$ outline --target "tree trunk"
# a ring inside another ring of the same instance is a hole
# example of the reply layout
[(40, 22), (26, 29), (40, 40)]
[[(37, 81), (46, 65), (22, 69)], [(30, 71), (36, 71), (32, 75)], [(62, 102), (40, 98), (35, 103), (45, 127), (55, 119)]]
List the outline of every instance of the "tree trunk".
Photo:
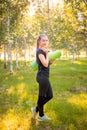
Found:
[(10, 62), (10, 74), (13, 74), (13, 68), (12, 55), (12, 45), (13, 44), (9, 43), (9, 50)]
[(0, 54), (0, 62), (1, 60), (1, 52)]
[(30, 43), (29, 45), (29, 62), (30, 60)]
[(24, 38), (24, 63), (26, 66), (26, 38)]
[(50, 9), (49, 4), (49, 0), (47, 0), (47, 4), (48, 14), (48, 28), (47, 31), (49, 35), (50, 27)]
[(7, 67), (6, 62), (6, 44), (4, 44), (4, 69), (8, 68)]
[(7, 25), (8, 37), (9, 50), (9, 54), (10, 62), (10, 74), (13, 74), (13, 69), (12, 56), (12, 43), (10, 37), (10, 15), (9, 4), (7, 8), (8, 14), (8, 18)]
[(86, 47), (85, 45), (86, 56), (87, 58), (87, 37), (86, 39)]
[(20, 69), (18, 59), (18, 50), (17, 39), (16, 40), (16, 45), (15, 43), (16, 51), (16, 67), (18, 71)]
[(73, 54), (72, 60), (72, 64), (76, 63), (75, 62), (75, 56), (73, 52), (72, 56)]
[[(85, 27), (85, 46), (86, 56), (87, 58), (87, 22), (86, 21)], [(85, 21), (87, 20), (87, 14), (85, 18), (84, 17)]]

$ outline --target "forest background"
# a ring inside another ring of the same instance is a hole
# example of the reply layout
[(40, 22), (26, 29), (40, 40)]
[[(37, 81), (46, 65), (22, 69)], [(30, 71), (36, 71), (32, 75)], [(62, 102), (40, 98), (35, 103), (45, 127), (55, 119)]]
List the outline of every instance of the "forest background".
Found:
[(20, 68), (19, 64), (19, 60), (23, 60), (26, 65), (26, 61), (30, 61), (34, 59), (35, 59), (36, 43), (36, 39), (39, 34), (44, 33), (48, 35), (50, 44), (49, 44), (51, 49), (54, 50), (61, 50), (62, 54), (62, 57), (67, 59), (72, 59), (73, 64), (76, 58), (77, 59), (80, 57), (87, 57), (87, 4), (86, 0), (54, 0), (56, 1), (50, 0), (14, 0), (16, 1), (10, 0), (1, 0), (0, 3), (0, 55), (0, 60), (4, 59), (4, 68), (8, 67), (7, 66), (7, 62), (9, 61), (10, 65), (10, 72), (12, 75), (13, 71), (13, 60), (17, 61), (16, 62), (16, 68), (18, 69)]

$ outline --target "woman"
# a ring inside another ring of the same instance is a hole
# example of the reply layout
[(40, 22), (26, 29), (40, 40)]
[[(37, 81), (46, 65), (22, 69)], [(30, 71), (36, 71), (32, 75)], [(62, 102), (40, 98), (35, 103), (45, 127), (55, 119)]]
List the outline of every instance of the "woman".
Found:
[(44, 34), (42, 34), (38, 37), (37, 42), (37, 46), (36, 59), (38, 66), (38, 70), (37, 74), (36, 79), (39, 85), (39, 92), (37, 106), (32, 108), (31, 109), (33, 118), (35, 119), (36, 114), (39, 112), (38, 122), (39, 121), (50, 120), (50, 118), (45, 115), (44, 114), (44, 104), (48, 102), (53, 96), (53, 94), (51, 86), (49, 79), (49, 68), (50, 66), (49, 59), (48, 55), (49, 51), (47, 47), (48, 47), (48, 37)]

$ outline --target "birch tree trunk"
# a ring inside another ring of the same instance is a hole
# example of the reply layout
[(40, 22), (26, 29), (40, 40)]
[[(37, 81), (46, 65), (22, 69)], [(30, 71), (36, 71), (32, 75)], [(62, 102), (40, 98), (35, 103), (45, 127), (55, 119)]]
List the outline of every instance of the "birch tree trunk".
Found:
[(72, 56), (73, 54), (72, 60), (72, 64), (76, 63), (75, 62), (75, 56), (73, 52)]
[[(85, 41), (86, 45), (85, 47), (86, 53), (86, 58), (87, 56), (87, 30), (85, 33), (86, 37)], [(86, 24), (86, 26), (87, 26), (87, 25)]]
[(12, 45), (13, 44), (9, 43), (9, 50), (10, 62), (10, 74), (13, 74), (13, 68), (12, 55)]
[(30, 60), (30, 56), (31, 58), (30, 51), (30, 42), (29, 45), (29, 62)]
[(7, 67), (6, 60), (6, 44), (4, 44), (4, 69), (8, 68)]
[(9, 50), (9, 54), (10, 62), (10, 74), (13, 74), (13, 68), (12, 55), (12, 43), (10, 37), (10, 13), (9, 4), (7, 8), (8, 16), (7, 25), (8, 37)]
[(47, 4), (48, 14), (48, 31), (47, 29), (48, 33), (49, 35), (50, 27), (50, 9), (49, 4), (49, 0), (47, 0)]
[(18, 56), (18, 49), (17, 38), (16, 40), (16, 45), (15, 43), (16, 51), (16, 67), (18, 71), (20, 69), (19, 65)]
[(24, 63), (26, 66), (26, 38), (24, 38)]
[(85, 28), (84, 34), (85, 36), (85, 46), (86, 58), (87, 56), (87, 24), (86, 19), (87, 21), (87, 15), (85, 16), (84, 17), (85, 25), (84, 29)]

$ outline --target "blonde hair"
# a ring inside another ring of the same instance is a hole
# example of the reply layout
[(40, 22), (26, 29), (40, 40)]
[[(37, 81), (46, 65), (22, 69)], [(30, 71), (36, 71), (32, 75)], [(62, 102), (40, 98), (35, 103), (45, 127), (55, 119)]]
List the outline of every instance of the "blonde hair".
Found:
[(40, 34), (37, 38), (37, 50), (39, 47), (39, 45), (41, 38), (47, 36), (46, 34)]

